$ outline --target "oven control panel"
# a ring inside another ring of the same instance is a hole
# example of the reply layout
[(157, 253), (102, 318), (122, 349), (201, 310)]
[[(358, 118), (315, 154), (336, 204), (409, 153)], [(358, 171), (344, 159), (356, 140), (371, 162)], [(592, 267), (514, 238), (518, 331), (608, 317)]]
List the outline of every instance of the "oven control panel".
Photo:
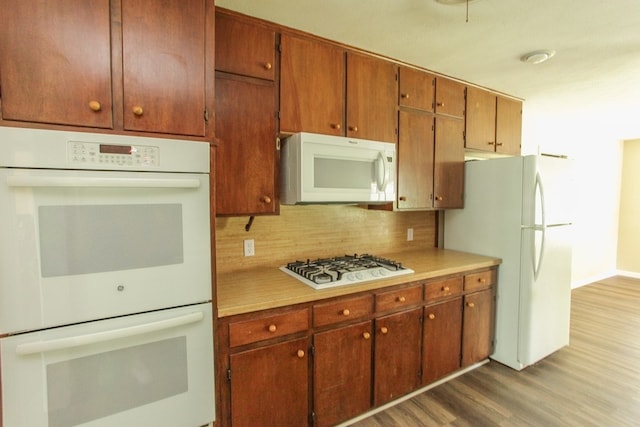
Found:
[(155, 146), (106, 144), (74, 141), (69, 141), (67, 148), (67, 160), (72, 164), (89, 166), (90, 165), (106, 167), (119, 167), (140, 166), (151, 167), (159, 165), (159, 148)]

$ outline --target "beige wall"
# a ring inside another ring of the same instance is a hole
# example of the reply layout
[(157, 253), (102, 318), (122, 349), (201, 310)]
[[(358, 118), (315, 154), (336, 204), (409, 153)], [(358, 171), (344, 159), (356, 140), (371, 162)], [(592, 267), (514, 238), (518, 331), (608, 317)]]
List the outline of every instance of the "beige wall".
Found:
[[(368, 253), (377, 255), (404, 250), (435, 246), (437, 229), (436, 225), (437, 217), (435, 212), (395, 212), (365, 209), (358, 206), (330, 205), (310, 205), (308, 206), (281, 206), (281, 214), (277, 216), (256, 216), (250, 231), (244, 231), (249, 217), (216, 217), (216, 257), (217, 269), (219, 273), (246, 269), (261, 266), (279, 266), (291, 261), (358, 253)], [(243, 239), (254, 239), (255, 256), (243, 257)], [(407, 228), (414, 228), (414, 241), (407, 241)]]
[(623, 160), (621, 194), (618, 241), (617, 269), (626, 274), (640, 277), (640, 171), (640, 139), (625, 141), (623, 152)]

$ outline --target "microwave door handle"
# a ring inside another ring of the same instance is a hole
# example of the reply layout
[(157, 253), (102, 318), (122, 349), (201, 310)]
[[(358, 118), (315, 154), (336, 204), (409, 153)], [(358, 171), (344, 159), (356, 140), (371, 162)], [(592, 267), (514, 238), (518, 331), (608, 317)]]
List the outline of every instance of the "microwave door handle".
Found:
[(196, 188), (200, 187), (200, 180), (193, 178), (177, 178), (173, 179), (167, 178), (119, 178), (97, 177), (67, 177), (27, 176), (10, 176), (6, 178), (8, 187), (68, 187), (72, 188), (79, 187), (131, 188)]
[(386, 163), (384, 157), (382, 153), (378, 153), (377, 162), (377, 175), (376, 177), (377, 181), (377, 185), (378, 191), (385, 192), (386, 188), (389, 181), (390, 173), (389, 168)]
[(128, 327), (112, 330), (82, 335), (42, 341), (19, 344), (16, 348), (16, 354), (21, 356), (67, 349), (77, 347), (145, 334), (146, 334), (186, 325), (200, 321), (204, 318), (204, 312), (196, 312), (164, 320)]

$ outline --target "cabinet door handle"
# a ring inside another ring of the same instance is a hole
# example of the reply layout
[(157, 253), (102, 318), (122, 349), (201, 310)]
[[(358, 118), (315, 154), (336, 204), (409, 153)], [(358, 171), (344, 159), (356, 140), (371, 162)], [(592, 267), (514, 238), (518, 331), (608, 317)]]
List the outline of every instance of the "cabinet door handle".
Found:
[(335, 123), (331, 125), (331, 128), (338, 130), (342, 129), (341, 128), (341, 124), (339, 123)]
[(436, 106), (440, 107), (444, 107), (445, 105), (445, 103), (443, 102), (438, 102), (437, 101)]
[(486, 283), (486, 279), (484, 278), (478, 278), (478, 282), (482, 284), (485, 284)]
[(442, 201), (443, 199), (443, 197), (441, 196), (435, 196), (435, 200), (438, 201)]
[(137, 116), (142, 116), (144, 111), (143, 112), (143, 108), (140, 106), (134, 106), (132, 110), (133, 114)]
[(406, 300), (407, 299), (403, 296), (399, 296), (397, 299), (398, 302), (405, 302)]
[(349, 316), (350, 314), (350, 310), (348, 309), (343, 309), (342, 312), (341, 312), (343, 316)]
[(265, 195), (260, 198), (260, 201), (266, 204), (267, 204), (271, 203), (272, 199), (268, 196)]
[(443, 286), (442, 289), (442, 291), (447, 292), (451, 291), (450, 290), (450, 287), (448, 286)]
[(408, 99), (409, 99), (410, 95), (407, 93), (403, 93), (402, 95), (401, 93), (401, 98)]
[(301, 349), (300, 348), (297, 352), (297, 357), (299, 358), (303, 358), (305, 355), (305, 351)]
[(475, 303), (471, 302), (467, 302), (467, 307), (472, 308), (476, 307), (475, 306)]
[(272, 68), (272, 64), (269, 62), (268, 62), (264, 64), (264, 69), (267, 70), (271, 70)]
[(362, 336), (365, 340), (369, 340), (371, 336), (372, 335), (368, 332), (364, 332), (362, 335)]
[(496, 143), (492, 141), (490, 141), (486, 143), (489, 145), (493, 145)]
[(356, 132), (358, 132), (358, 127), (356, 126), (349, 126), (349, 131)]
[(380, 331), (383, 334), (387, 334), (388, 332), (388, 328), (386, 327), (382, 327), (381, 326)]
[(89, 107), (92, 111), (97, 112), (101, 110), (101, 106), (100, 102), (93, 100), (88, 103)]
[(434, 320), (436, 318), (435, 314), (431, 313), (429, 315), (428, 313), (428, 317), (430, 320)]
[(405, 201), (408, 199), (404, 196), (400, 196), (399, 199), (399, 201)]
[(277, 331), (277, 326), (274, 324), (270, 324), (268, 327), (269, 332), (273, 333)]
[(503, 143), (497, 143), (496, 141), (496, 146), (503, 146)]

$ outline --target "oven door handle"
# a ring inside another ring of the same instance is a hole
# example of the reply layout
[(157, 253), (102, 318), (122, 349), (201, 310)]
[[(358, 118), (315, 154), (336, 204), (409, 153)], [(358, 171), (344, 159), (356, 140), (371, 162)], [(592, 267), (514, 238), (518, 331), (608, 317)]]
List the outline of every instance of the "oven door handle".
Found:
[(21, 355), (26, 355), (49, 352), (83, 346), (150, 333), (186, 325), (200, 321), (204, 318), (204, 312), (195, 312), (189, 314), (164, 320), (128, 327), (112, 330), (82, 335), (42, 341), (19, 344), (16, 348), (16, 354)]
[(200, 187), (200, 180), (193, 178), (177, 178), (173, 179), (163, 178), (114, 178), (92, 177), (68, 177), (34, 176), (9, 176), (7, 179), (7, 185), (11, 187), (85, 187), (142, 188), (196, 188)]

